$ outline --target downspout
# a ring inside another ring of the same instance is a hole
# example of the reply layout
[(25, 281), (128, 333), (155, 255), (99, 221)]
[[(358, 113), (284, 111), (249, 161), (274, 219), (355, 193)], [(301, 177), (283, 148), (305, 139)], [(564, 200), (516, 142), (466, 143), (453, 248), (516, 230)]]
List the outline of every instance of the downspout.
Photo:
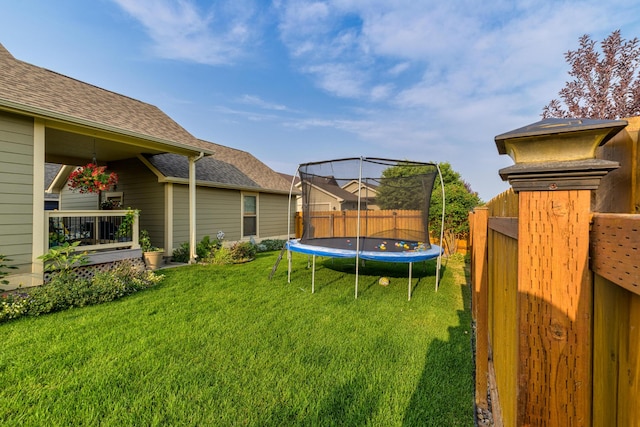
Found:
[(201, 151), (197, 157), (189, 157), (189, 238), (190, 256), (189, 263), (192, 264), (196, 262), (196, 162), (204, 157), (204, 153)]

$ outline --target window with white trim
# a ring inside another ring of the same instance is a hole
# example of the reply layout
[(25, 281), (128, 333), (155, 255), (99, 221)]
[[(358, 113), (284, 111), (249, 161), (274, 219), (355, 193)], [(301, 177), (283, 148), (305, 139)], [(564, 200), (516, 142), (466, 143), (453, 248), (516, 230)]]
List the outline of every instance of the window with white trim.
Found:
[(258, 198), (256, 194), (243, 194), (242, 219), (242, 233), (243, 237), (257, 236), (257, 213), (258, 211), (257, 206), (258, 202)]

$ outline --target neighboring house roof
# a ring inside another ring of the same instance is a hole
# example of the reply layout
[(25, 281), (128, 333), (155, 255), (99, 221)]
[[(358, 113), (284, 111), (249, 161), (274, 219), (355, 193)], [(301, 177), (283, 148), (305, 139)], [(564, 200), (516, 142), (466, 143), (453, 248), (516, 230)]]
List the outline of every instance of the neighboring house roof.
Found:
[(314, 186), (320, 189), (325, 192), (335, 196), (338, 200), (346, 202), (351, 201), (358, 201), (358, 195), (345, 190), (338, 185), (336, 181), (333, 177), (328, 178), (324, 177), (315, 177), (309, 182)]
[[(290, 189), (290, 184), (276, 172), (247, 152), (217, 144), (202, 141), (202, 143), (209, 144), (215, 154), (199, 159), (196, 164), (196, 180), (207, 182), (227, 188), (235, 188), (258, 191), (265, 191), (281, 193), (288, 193)], [(159, 172), (166, 177), (170, 177), (184, 179), (188, 179), (188, 159), (184, 156), (168, 154), (149, 155), (145, 156), (149, 163)]]
[(158, 108), (152, 105), (92, 85), (16, 59), (0, 43), (0, 106), (8, 109), (29, 112), (38, 116), (55, 118), (111, 131), (168, 143), (175, 143), (192, 147), (205, 148), (203, 144)]

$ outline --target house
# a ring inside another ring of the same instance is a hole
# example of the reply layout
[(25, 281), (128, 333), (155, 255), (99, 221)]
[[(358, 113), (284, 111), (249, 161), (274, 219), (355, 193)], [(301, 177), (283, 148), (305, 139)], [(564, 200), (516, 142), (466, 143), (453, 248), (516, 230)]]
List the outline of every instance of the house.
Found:
[[(354, 210), (358, 209), (358, 193), (360, 188), (361, 203), (366, 204), (362, 209), (377, 210), (380, 208), (375, 204), (377, 193), (377, 186), (370, 183), (364, 182), (359, 186), (357, 180), (352, 180), (342, 183), (332, 177), (316, 177), (310, 181), (310, 185), (308, 189), (314, 196), (309, 198), (315, 206), (310, 207), (312, 211), (341, 211)], [(294, 187), (298, 192), (302, 192), (302, 184), (299, 177), (283, 174), (279, 174), (289, 182), (293, 182)], [(302, 212), (302, 199), (299, 195), (296, 202), (296, 212)]]
[[(155, 106), (109, 91), (16, 59), (0, 43), (0, 237), (0, 253), (11, 259), (17, 274), (8, 277), (12, 285), (32, 286), (42, 282), (43, 266), (38, 257), (48, 251), (48, 228), (53, 219), (91, 218), (96, 227), (100, 218), (123, 217), (127, 211), (111, 212), (99, 211), (99, 198), (112, 197), (121, 201), (123, 206), (140, 209), (141, 214), (128, 249), (137, 249), (137, 230), (147, 228), (155, 245), (165, 247), (165, 255), (185, 241), (190, 242), (192, 261), (195, 256), (195, 244), (202, 236), (223, 230), (229, 240), (253, 237), (287, 236), (288, 184), (250, 154), (198, 139)], [(70, 171), (94, 160), (120, 175), (117, 187), (101, 196), (70, 193), (65, 185)], [(59, 192), (58, 211), (45, 211), (45, 189), (49, 195)], [(45, 187), (47, 163), (61, 165), (55, 178)], [(124, 243), (112, 241), (106, 245), (99, 241), (91, 249), (118, 250)]]
[[(275, 172), (248, 152), (201, 140), (212, 149), (214, 154), (206, 156), (196, 162), (196, 226), (198, 238), (207, 235), (213, 238), (222, 230), (227, 241), (239, 241), (253, 238), (257, 241), (268, 238), (286, 239), (289, 185)], [(187, 157), (172, 153), (144, 154), (137, 157), (109, 163), (109, 170), (117, 173), (119, 177), (116, 191), (102, 193), (100, 201), (97, 194), (78, 194), (71, 191), (66, 184), (66, 179), (59, 179), (65, 184), (57, 189), (60, 193), (60, 208), (64, 210), (94, 209), (107, 198), (116, 199), (123, 208), (132, 207), (141, 211), (140, 228), (148, 230), (155, 244), (171, 251), (189, 240), (188, 217), (188, 195), (189, 163)]]

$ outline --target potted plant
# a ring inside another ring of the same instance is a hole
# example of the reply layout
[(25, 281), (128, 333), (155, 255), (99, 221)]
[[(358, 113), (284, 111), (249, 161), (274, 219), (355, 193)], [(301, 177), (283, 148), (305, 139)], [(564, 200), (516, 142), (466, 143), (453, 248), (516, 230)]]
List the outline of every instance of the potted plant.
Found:
[(146, 230), (140, 230), (139, 237), (139, 242), (143, 255), (145, 263), (149, 269), (154, 270), (158, 269), (164, 262), (164, 249), (153, 246), (151, 242), (150, 236)]

